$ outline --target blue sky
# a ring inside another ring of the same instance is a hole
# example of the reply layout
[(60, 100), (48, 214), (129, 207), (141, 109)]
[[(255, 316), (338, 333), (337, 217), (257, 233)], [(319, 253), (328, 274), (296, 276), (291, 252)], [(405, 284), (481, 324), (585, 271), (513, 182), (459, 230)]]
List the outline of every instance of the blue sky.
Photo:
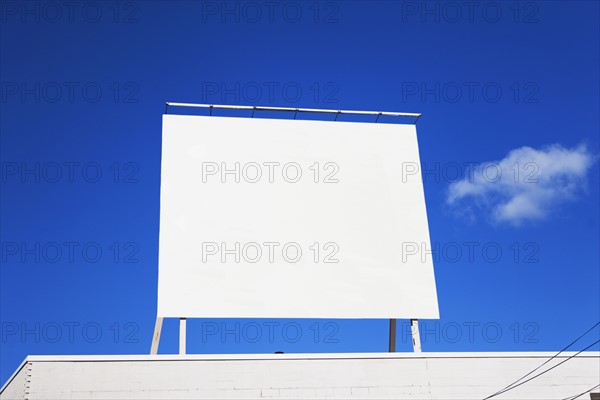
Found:
[[(2, 246), (0, 277), (0, 382), (4, 382), (27, 354), (146, 354), (149, 350), (156, 308), (161, 117), (166, 101), (346, 109), (421, 112), (418, 129), (431, 239), (437, 250), (435, 265), (441, 320), (421, 322), (424, 351), (557, 351), (600, 319), (599, 275), (599, 2), (473, 2), (283, 2), (268, 6), (263, 3), (174, 1), (49, 3), (1, 2), (1, 91), (0, 152), (2, 164), (0, 227)], [(387, 351), (387, 320), (192, 320), (188, 322), (189, 353), (314, 352)], [(165, 321), (160, 353), (177, 352), (177, 321)], [(409, 351), (411, 340), (401, 332), (398, 336), (399, 351)], [(597, 329), (575, 346), (578, 351), (598, 338)]]

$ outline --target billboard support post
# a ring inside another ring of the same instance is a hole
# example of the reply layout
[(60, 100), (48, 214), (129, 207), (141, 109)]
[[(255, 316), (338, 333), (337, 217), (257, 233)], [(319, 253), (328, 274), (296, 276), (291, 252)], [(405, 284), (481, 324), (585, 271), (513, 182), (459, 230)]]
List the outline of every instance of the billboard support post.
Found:
[(422, 352), (421, 351), (421, 345), (418, 321), (417, 319), (411, 319), (411, 330), (413, 346), (413, 352), (418, 353)]
[[(417, 353), (421, 353), (421, 345), (420, 336), (417, 319), (411, 319), (411, 331), (413, 347), (413, 352)], [(390, 319), (389, 332), (389, 353), (396, 352), (396, 346), (397, 326), (396, 319)]]
[(179, 354), (181, 355), (185, 355), (186, 353), (186, 318), (180, 318), (179, 321), (180, 321), (179, 342)]
[(163, 320), (163, 318), (157, 316), (155, 324), (154, 334), (152, 340), (150, 355), (154, 355), (158, 354), (158, 350), (160, 339)]
[(396, 319), (390, 319), (389, 336), (389, 352), (395, 352), (396, 350)]

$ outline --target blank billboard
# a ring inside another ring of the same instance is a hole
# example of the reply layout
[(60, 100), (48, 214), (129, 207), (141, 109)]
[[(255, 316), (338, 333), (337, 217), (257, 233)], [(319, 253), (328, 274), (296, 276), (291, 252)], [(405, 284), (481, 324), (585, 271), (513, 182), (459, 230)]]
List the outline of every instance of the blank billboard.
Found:
[(409, 125), (296, 120), (163, 115), (159, 257), (158, 317), (243, 318), (439, 318), (430, 242), (415, 125)]

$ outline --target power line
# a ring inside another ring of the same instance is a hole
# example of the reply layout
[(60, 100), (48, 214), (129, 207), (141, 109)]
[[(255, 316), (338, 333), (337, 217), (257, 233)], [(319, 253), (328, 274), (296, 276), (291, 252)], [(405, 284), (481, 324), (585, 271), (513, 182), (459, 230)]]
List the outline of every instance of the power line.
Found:
[[(518, 382), (530, 375), (551, 361), (582, 338), (599, 325), (600, 325), (600, 321), (597, 323), (576, 339), (560, 351), (542, 364), (525, 375), (513, 382), (502, 389), (483, 399), (483, 400), (487, 400), (492, 398), (524, 383), (534, 378), (532, 378), (517, 385)], [(564, 361), (549, 369), (543, 372), (542, 374), (552, 369), (566, 361), (570, 359), (571, 357)], [(588, 347), (588, 348), (599, 342), (598, 341)], [(581, 351), (587, 350), (587, 348), (583, 350)], [(535, 376), (542, 375), (540, 374)]]
[(600, 340), (598, 340), (593, 343), (582, 350), (567, 358), (559, 363), (540, 373), (536, 375), (532, 376), (532, 377), (513, 386), (502, 390), (496, 394), (489, 397), (488, 398), (504, 393), (524, 384), (544, 374), (566, 362), (575, 357), (584, 351), (592, 347), (600, 342)]
[(563, 400), (574, 400), (580, 397), (585, 394), (586, 394), (599, 387), (600, 387), (600, 384), (599, 384), (585, 391), (570, 397), (562, 399)]
[(552, 357), (543, 363), (539, 366), (528, 373), (502, 389), (487, 397), (483, 400), (487, 400), (500, 394), (523, 379), (530, 375), (539, 369), (543, 366), (551, 361), (567, 349), (578, 341), (588, 333), (600, 324), (600, 322), (598, 322), (584, 333)]

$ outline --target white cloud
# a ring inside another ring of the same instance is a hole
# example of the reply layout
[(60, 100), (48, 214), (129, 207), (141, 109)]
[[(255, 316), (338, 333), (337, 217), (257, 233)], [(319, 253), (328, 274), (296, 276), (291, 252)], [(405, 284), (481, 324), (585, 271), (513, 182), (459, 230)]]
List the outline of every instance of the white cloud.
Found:
[(511, 150), (506, 157), (499, 161), (484, 162), (474, 167), (464, 179), (449, 185), (446, 202), (461, 215), (473, 218), (475, 209), (482, 211), (495, 222), (506, 222), (517, 226), (527, 221), (544, 219), (557, 207), (564, 202), (573, 200), (586, 186), (588, 170), (596, 160), (584, 145), (569, 149), (556, 144), (538, 150), (527, 146)]

